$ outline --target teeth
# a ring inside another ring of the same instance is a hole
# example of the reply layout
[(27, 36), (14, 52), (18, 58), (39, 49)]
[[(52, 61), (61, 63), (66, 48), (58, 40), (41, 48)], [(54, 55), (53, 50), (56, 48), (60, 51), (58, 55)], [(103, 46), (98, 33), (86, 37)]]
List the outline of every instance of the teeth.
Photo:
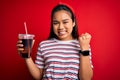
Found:
[(62, 31), (58, 33), (60, 34), (58, 35), (63, 35), (67, 32), (64, 31)]

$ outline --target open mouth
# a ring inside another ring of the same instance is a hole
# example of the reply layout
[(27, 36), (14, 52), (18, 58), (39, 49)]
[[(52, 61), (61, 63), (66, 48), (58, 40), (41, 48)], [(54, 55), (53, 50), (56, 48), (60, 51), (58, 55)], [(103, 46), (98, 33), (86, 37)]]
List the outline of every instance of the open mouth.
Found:
[(58, 31), (59, 36), (61, 36), (65, 35), (67, 31)]

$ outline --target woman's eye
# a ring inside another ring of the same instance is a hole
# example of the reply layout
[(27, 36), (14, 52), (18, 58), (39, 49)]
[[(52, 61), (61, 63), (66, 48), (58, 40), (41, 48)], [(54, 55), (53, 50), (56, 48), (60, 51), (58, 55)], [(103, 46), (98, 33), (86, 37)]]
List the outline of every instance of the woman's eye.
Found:
[(63, 24), (69, 23), (67, 22), (63, 22)]
[(59, 24), (57, 22), (53, 22), (54, 25)]

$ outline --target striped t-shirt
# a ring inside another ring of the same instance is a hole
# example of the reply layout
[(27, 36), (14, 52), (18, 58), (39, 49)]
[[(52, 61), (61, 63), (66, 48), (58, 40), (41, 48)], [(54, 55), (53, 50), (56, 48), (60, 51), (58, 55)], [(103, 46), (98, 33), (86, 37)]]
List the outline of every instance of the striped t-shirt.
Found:
[(47, 40), (43, 41), (39, 44), (36, 60), (35, 62), (38, 67), (40, 68), (44, 68), (44, 71), (43, 80), (78, 80), (79, 62), (80, 64), (79, 60), (80, 56), (79, 52), (80, 48), (79, 42), (76, 40), (62, 41), (55, 39), (50, 39), (52, 40)]

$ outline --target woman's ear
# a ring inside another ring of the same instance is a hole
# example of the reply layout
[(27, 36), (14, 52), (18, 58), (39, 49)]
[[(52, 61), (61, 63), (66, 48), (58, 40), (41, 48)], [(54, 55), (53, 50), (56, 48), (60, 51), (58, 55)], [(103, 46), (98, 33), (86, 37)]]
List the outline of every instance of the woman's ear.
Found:
[(73, 28), (75, 26), (75, 22), (73, 22)]

